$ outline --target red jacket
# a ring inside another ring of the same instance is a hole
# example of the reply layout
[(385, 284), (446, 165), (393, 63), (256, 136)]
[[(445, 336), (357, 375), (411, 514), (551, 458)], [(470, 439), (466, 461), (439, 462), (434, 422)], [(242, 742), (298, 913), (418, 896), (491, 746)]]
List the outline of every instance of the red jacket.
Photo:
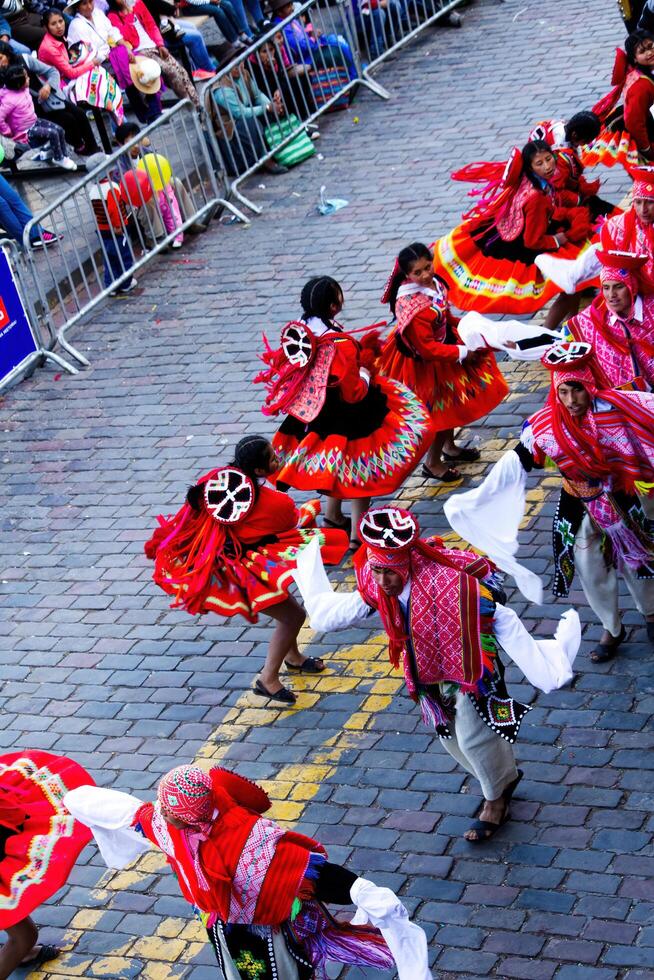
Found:
[(654, 80), (642, 74), (629, 88), (625, 95), (624, 102), (624, 119), (625, 127), (636, 143), (639, 150), (646, 150), (650, 145), (651, 141), (647, 124), (650, 114), (650, 109), (654, 102)]
[(108, 15), (110, 22), (120, 30), (125, 40), (136, 50), (139, 46), (139, 36), (135, 24), (137, 20), (141, 23), (142, 27), (152, 40), (155, 47), (164, 47), (164, 40), (153, 18), (142, 0), (137, 0), (131, 11), (120, 13), (111, 11)]
[(361, 401), (366, 395), (368, 391), (368, 385), (359, 374), (360, 350), (358, 343), (352, 338), (344, 334), (336, 333), (330, 334), (330, 339), (334, 344), (336, 352), (330, 368), (329, 379), (328, 383), (330, 387), (337, 386), (344, 401), (348, 403), (355, 403)]

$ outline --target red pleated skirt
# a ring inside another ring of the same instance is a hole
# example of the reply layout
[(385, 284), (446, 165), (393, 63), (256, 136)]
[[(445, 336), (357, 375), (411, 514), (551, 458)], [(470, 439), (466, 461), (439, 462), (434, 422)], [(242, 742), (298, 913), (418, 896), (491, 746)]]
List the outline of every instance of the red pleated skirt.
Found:
[[(535, 254), (513, 242), (513, 257), (508, 258), (484, 253), (480, 247), (478, 234), (473, 234), (479, 227), (478, 223), (465, 222), (435, 243), (434, 251), (434, 272), (447, 283), (449, 290), (448, 298), (451, 305), (463, 311), (473, 310), (480, 313), (517, 314), (533, 314), (559, 293), (560, 289), (552, 282), (544, 279), (534, 262)], [(557, 258), (574, 259), (583, 247), (569, 243), (555, 253)]]
[(329, 400), (315, 422), (306, 426), (289, 416), (273, 438), (273, 445), (282, 464), (275, 477), (278, 482), (301, 490), (316, 491), (341, 499), (381, 496), (395, 493), (416, 467), (433, 440), (434, 430), (430, 412), (411, 389), (390, 378), (376, 377), (369, 390), (369, 394), (361, 403), (336, 405), (335, 400)]
[(493, 410), (508, 394), (509, 389), (491, 351), (483, 351), (473, 363), (446, 360), (436, 361), (424, 361), (405, 356), (397, 348), (394, 334), (388, 338), (381, 356), (380, 372), (399, 381), (414, 392), (431, 412), (435, 431), (463, 427), (483, 417)]
[(81, 766), (69, 759), (41, 751), (23, 751), (0, 756), (0, 796), (5, 803), (9, 799), (28, 815), (15, 831), (4, 837), (4, 855), (0, 861), (0, 929), (6, 929), (24, 919), (65, 884), (79, 854), (92, 837), (91, 832), (68, 813), (63, 804), (63, 797), (70, 790), (83, 785), (94, 785), (94, 780)]

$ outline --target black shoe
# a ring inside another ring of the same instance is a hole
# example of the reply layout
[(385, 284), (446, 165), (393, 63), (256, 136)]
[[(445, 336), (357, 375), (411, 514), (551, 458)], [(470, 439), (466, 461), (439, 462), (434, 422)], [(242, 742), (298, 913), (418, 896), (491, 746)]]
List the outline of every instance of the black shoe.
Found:
[(288, 172), (288, 167), (282, 165), (272, 161), (270, 161), (264, 165), (264, 169), (269, 173), (275, 175), (282, 174)]

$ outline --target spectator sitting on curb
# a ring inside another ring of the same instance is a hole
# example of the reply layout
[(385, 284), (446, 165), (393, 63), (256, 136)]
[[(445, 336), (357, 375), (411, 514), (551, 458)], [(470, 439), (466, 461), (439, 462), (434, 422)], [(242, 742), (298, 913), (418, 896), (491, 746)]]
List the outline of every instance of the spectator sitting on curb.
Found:
[(142, 0), (137, 0), (132, 4), (124, 0), (108, 0), (109, 11), (108, 18), (112, 25), (118, 29), (123, 37), (129, 44), (134, 54), (149, 58), (157, 64), (166, 82), (180, 99), (188, 98), (199, 109), (199, 99), (191, 78), (182, 66), (170, 53), (166, 47), (162, 36), (153, 18)]
[(63, 16), (58, 10), (52, 9), (45, 13), (43, 21), (46, 28), (46, 34), (38, 49), (38, 56), (41, 61), (54, 67), (59, 73), (64, 94), (69, 101), (79, 105), (88, 105), (112, 113), (116, 123), (120, 124), (124, 117), (123, 94), (116, 80), (102, 64), (102, 56), (93, 54), (91, 49), (82, 42), (68, 47), (66, 41), (67, 26)]
[[(305, 63), (311, 67), (315, 64), (316, 69), (346, 66), (350, 80), (357, 78), (357, 72), (352, 51), (345, 38), (335, 34), (324, 34), (319, 29), (315, 29), (309, 24), (305, 24), (298, 16), (283, 28), (286, 46), (291, 59), (298, 63)], [(271, 0), (270, 4), (274, 23), (280, 23), (294, 12), (293, 0)]]
[[(268, 152), (258, 118), (269, 116), (269, 122), (285, 114), (279, 93), (271, 100), (260, 91), (244, 63), (233, 65), (228, 74), (220, 79), (222, 84), (211, 92), (221, 121), (217, 129), (219, 145), (227, 166), (228, 173), (233, 176), (243, 173)], [(271, 159), (261, 165), (270, 174), (286, 173), (287, 168)], [(230, 64), (239, 53), (233, 47), (225, 51), (219, 65), (219, 70)]]
[(69, 156), (64, 131), (59, 125), (44, 119), (37, 119), (32, 96), (29, 90), (29, 79), (24, 65), (18, 64), (10, 67), (1, 74), (4, 87), (0, 89), (0, 132), (19, 143), (29, 144), (31, 148), (42, 148), (40, 159), (51, 159), (54, 164), (66, 170), (75, 171), (78, 167)]
[[(23, 248), (23, 233), (26, 226), (33, 217), (32, 213), (21, 197), (5, 178), (0, 175), (0, 225), (2, 229), (0, 237), (7, 237), (15, 240), (22, 251)], [(35, 224), (30, 231), (30, 245), (32, 249), (44, 248), (58, 243), (63, 236), (58, 236)]]

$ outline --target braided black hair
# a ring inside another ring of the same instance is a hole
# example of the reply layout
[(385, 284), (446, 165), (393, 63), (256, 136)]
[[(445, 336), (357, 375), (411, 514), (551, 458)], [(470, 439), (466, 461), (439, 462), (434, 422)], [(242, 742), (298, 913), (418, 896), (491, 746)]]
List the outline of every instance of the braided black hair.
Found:
[(388, 300), (393, 316), (395, 316), (398, 290), (409, 274), (414, 263), (419, 259), (423, 258), (433, 262), (433, 255), (427, 246), (422, 243), (414, 242), (400, 251), (397, 257), (398, 270), (394, 274), (389, 285), (388, 296)]
[(307, 320), (312, 317), (319, 318), (329, 330), (336, 328), (331, 316), (331, 305), (342, 305), (343, 291), (339, 283), (334, 279), (328, 276), (314, 277), (306, 283), (302, 290), (300, 300), (302, 308), (302, 319)]
[[(236, 468), (242, 471), (251, 479), (254, 486), (254, 500), (258, 498), (258, 479), (255, 470), (260, 469), (265, 469), (268, 463), (271, 444), (266, 438), (256, 435), (243, 437), (236, 446), (234, 452), (234, 458), (228, 465)], [(200, 483), (187, 489), (186, 501), (194, 510), (199, 512), (202, 508), (205, 483)]]

